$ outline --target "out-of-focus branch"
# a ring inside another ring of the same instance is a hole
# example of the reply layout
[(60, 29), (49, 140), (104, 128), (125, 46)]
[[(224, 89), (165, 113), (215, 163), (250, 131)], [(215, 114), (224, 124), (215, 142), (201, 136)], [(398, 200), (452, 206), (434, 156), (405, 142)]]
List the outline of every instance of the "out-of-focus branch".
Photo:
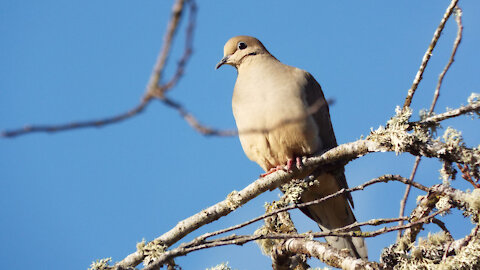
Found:
[(431, 56), (434, 49), (447, 21), (453, 12), (454, 9), (458, 2), (458, 0), (452, 0), (450, 4), (447, 8), (440, 23), (435, 32), (431, 42), (428, 48), (423, 57), (422, 62), (416, 75), (411, 87), (408, 91), (403, 108), (409, 107), (412, 101), (415, 92), (419, 84), (422, 79), (423, 74)]
[[(170, 90), (176, 84), (183, 74), (185, 66), (189, 59), (193, 51), (193, 38), (196, 19), (197, 8), (194, 0), (177, 0), (172, 9), (172, 17), (167, 28), (167, 32), (164, 38), (163, 45), (156, 62), (149, 81), (144, 99), (149, 99), (155, 97), (162, 99), (166, 91)], [(184, 9), (184, 4), (187, 4), (189, 8), (189, 15), (188, 24), (186, 30), (186, 35), (183, 55), (177, 64), (177, 68), (174, 75), (172, 77), (167, 83), (162, 83), (163, 71), (165, 68), (167, 60), (170, 54), (170, 50)]]
[(259, 129), (248, 129), (239, 131), (235, 129), (224, 129), (226, 130), (212, 128), (202, 124), (196, 119), (194, 115), (187, 110), (180, 104), (166, 97), (159, 97), (159, 99), (163, 101), (165, 105), (177, 111), (191, 127), (201, 134), (209, 136), (217, 136), (224, 137), (237, 136), (238, 134), (242, 134), (265, 133), (273, 130), (278, 129), (287, 125), (296, 123), (304, 119), (309, 116), (314, 114), (324, 106), (330, 105), (334, 103), (333, 98), (326, 101), (322, 99), (318, 100), (314, 103), (307, 109), (306, 114), (296, 117), (288, 118), (281, 121), (269, 128)]
[(3, 131), (0, 135), (3, 137), (14, 137), (30, 133), (42, 132), (51, 133), (68, 130), (70, 130), (88, 127), (97, 127), (97, 128), (105, 126), (109, 124), (117, 123), (137, 115), (142, 112), (147, 106), (150, 102), (150, 100), (142, 100), (137, 106), (126, 112), (118, 115), (101, 119), (75, 122), (65, 124), (55, 125), (27, 125), (22, 128), (18, 129)]
[(174, 4), (172, 8), (172, 15), (168, 25), (166, 34), (164, 37), (162, 48), (158, 56), (155, 64), (148, 84), (147, 85), (147, 91), (146, 98), (152, 95), (158, 91), (162, 92), (163, 91), (160, 86), (164, 68), (170, 53), (170, 49), (182, 15), (184, 7), (185, 0), (177, 0)]
[[(139, 105), (126, 112), (110, 117), (84, 121), (74, 122), (56, 125), (27, 125), (22, 128), (10, 130), (2, 131), (0, 136), (5, 137), (14, 137), (31, 133), (40, 132), (52, 133), (56, 132), (89, 127), (102, 127), (111, 124), (120, 122), (138, 115), (149, 105), (153, 97), (162, 97), (164, 92), (174, 87), (183, 74), (185, 66), (191, 56), (193, 43), (193, 31), (195, 26), (196, 10), (196, 5), (194, 0), (176, 0), (173, 6), (171, 16), (164, 39), (163, 46), (156, 62), (149, 81), (145, 95)], [(161, 80), (168, 58), (175, 34), (179, 26), (180, 21), (185, 9), (185, 3), (189, 8), (189, 21), (186, 30), (186, 37), (184, 53), (182, 57), (178, 63), (176, 71), (172, 78), (166, 84), (161, 84)]]

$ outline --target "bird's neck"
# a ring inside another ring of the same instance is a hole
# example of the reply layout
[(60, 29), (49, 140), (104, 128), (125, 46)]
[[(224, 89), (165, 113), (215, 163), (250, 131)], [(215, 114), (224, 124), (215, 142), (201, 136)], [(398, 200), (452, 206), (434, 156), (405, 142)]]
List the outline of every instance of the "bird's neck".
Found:
[(269, 54), (258, 54), (256, 55), (252, 55), (248, 57), (245, 58), (242, 62), (237, 68), (239, 74), (244, 73), (248, 70), (249, 71), (257, 70), (260, 68), (266, 67), (273, 64), (281, 64), (275, 57)]

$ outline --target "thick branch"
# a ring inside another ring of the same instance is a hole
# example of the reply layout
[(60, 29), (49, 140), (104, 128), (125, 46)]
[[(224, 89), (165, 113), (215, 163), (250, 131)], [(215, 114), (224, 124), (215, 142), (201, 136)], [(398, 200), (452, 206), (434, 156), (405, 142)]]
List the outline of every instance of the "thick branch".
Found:
[[(223, 201), (204, 210), (199, 213), (180, 222), (168, 232), (153, 241), (163, 244), (168, 247), (175, 243), (191, 232), (202, 226), (220, 218), (228, 214), (234, 210), (267, 190), (272, 190), (284, 183), (294, 178), (298, 174), (305, 173), (318, 166), (323, 166), (340, 162), (345, 163), (365, 154), (373, 152), (378, 152), (393, 151), (393, 146), (383, 145), (367, 140), (360, 140), (355, 142), (344, 144), (332, 149), (320, 156), (308, 158), (304, 159), (304, 165), (303, 169), (296, 173), (290, 174), (283, 171), (279, 171), (263, 178), (257, 180), (239, 192), (233, 192)], [(417, 155), (422, 155), (430, 157), (436, 157), (455, 162), (463, 163), (466, 156), (480, 162), (474, 154), (471, 149), (463, 148), (459, 151), (454, 153), (449, 153), (448, 147), (444, 143), (438, 142), (434, 142), (430, 144), (420, 145), (413, 145), (408, 148), (408, 152)], [(139, 250), (118, 263), (124, 267), (137, 265), (144, 259), (144, 255)]]
[(347, 252), (340, 252), (327, 244), (313, 240), (299, 239), (292, 238), (285, 241), (275, 247), (274, 254), (277, 260), (286, 257), (296, 254), (303, 254), (310, 257), (314, 257), (327, 264), (330, 266), (345, 269), (384, 269), (382, 265), (377, 263), (354, 258)]
[[(374, 231), (360, 233), (353, 231), (344, 232), (337, 229), (332, 231), (300, 234), (280, 233), (273, 233), (261, 235), (235, 235), (235, 234), (213, 240), (197, 242), (192, 245), (187, 244), (183, 244), (178, 247), (163, 253), (152, 263), (142, 270), (150, 270), (157, 269), (171, 259), (180, 256), (184, 256), (190, 253), (198, 250), (229, 245), (242, 245), (248, 242), (264, 239), (278, 239), (282, 240), (293, 239), (306, 239), (330, 236), (353, 237), (372, 237), (402, 229), (406, 229), (426, 223), (430, 223), (434, 217), (446, 211), (447, 210), (442, 210), (429, 215), (408, 224), (400, 226), (385, 227)], [(332, 247), (329, 251), (333, 251)]]

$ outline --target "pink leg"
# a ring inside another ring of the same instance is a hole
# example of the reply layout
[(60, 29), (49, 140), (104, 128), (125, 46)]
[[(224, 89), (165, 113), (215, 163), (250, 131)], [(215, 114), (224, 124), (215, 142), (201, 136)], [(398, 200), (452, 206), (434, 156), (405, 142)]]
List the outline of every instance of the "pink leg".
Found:
[(295, 164), (297, 169), (301, 169), (303, 166), (302, 160), (301, 157), (295, 157), (295, 159), (290, 159), (287, 161), (287, 171), (293, 171), (290, 169), (292, 169), (294, 161), (295, 160)]
[(303, 166), (302, 160), (301, 157), (295, 157), (295, 159), (288, 159), (286, 165), (286, 170), (283, 166), (279, 165), (274, 168), (272, 168), (267, 172), (260, 175), (260, 177), (264, 177), (279, 170), (284, 170), (288, 172), (292, 172), (292, 168), (294, 164), (294, 160), (295, 161), (295, 165), (297, 169), (301, 169)]
[(287, 166), (286, 164), (287, 168), (287, 172), (293, 171), (291, 170), (293, 163), (293, 159), (288, 159), (287, 162)]
[(260, 175), (260, 177), (264, 177), (275, 172), (279, 170), (283, 170), (284, 169), (283, 166), (279, 165), (277, 167), (273, 168), (272, 168), (267, 172)]
[(296, 157), (296, 165), (297, 169), (301, 169), (303, 166), (302, 160), (301, 157)]

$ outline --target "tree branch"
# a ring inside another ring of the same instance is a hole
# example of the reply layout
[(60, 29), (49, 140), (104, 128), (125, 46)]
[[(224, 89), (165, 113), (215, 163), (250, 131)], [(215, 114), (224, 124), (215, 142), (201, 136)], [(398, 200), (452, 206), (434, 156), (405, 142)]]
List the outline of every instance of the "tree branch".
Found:
[(454, 9), (458, 2), (458, 0), (452, 0), (450, 4), (447, 8), (440, 23), (435, 32), (431, 42), (428, 48), (423, 57), (422, 62), (416, 75), (412, 85), (407, 94), (403, 108), (409, 107), (412, 101), (415, 92), (421, 80), (425, 69), (428, 63), (434, 49), (447, 21), (453, 12)]
[[(185, 66), (191, 56), (193, 43), (193, 32), (195, 24), (196, 12), (196, 5), (194, 0), (176, 0), (172, 9), (172, 13), (164, 39), (163, 46), (153, 69), (147, 88), (146, 92), (139, 105), (126, 112), (110, 117), (93, 120), (82, 121), (56, 125), (27, 125), (22, 128), (2, 131), (0, 134), (1, 137), (14, 137), (27, 134), (42, 132), (51, 133), (89, 127), (102, 127), (111, 124), (117, 123), (136, 116), (143, 111), (149, 104), (153, 97), (161, 98), (164, 92), (174, 87), (183, 74)], [(161, 77), (167, 61), (173, 40), (179, 26), (179, 23), (184, 12), (184, 3), (188, 4), (190, 12), (189, 21), (186, 31), (186, 40), (184, 53), (178, 64), (174, 76), (165, 84), (161, 84)]]
[[(375, 237), (381, 234), (395, 231), (401, 229), (406, 229), (426, 223), (430, 223), (434, 217), (445, 212), (447, 209), (436, 212), (407, 224), (400, 226), (385, 227), (381, 229), (373, 231), (360, 233), (353, 231), (343, 232), (338, 229), (327, 232), (322, 232), (299, 234), (281, 233), (258, 235), (235, 235), (235, 234), (209, 241), (197, 242), (190, 246), (189, 243), (180, 245), (179, 247), (165, 252), (158, 256), (155, 261), (144, 268), (143, 270), (152, 270), (157, 269), (171, 259), (180, 256), (184, 256), (190, 253), (198, 250), (229, 245), (242, 245), (248, 242), (264, 239), (306, 239), (330, 236), (353, 237)], [(326, 251), (329, 252), (335, 249), (331, 248)], [(327, 263), (329, 261), (322, 261)]]
[[(400, 206), (399, 217), (403, 217), (406, 205), (410, 191), (411, 187), (411, 185), (406, 185), (404, 195), (400, 203)], [(409, 176), (409, 181), (413, 181), (418, 167), (421, 160), (421, 156), (417, 156), (414, 163), (410, 177)], [(397, 240), (400, 239), (400, 238), (402, 234), (402, 230), (397, 231)], [(404, 221), (400, 219), (399, 224), (399, 225), (403, 225)]]
[(343, 252), (339, 251), (325, 243), (319, 242), (314, 240), (298, 239), (292, 238), (284, 241), (275, 247), (274, 252), (275, 259), (277, 260), (297, 254), (303, 254), (310, 257), (314, 257), (327, 264), (330, 266), (345, 269), (385, 269), (382, 265), (375, 262), (371, 262), (360, 259), (353, 258), (348, 252)]

